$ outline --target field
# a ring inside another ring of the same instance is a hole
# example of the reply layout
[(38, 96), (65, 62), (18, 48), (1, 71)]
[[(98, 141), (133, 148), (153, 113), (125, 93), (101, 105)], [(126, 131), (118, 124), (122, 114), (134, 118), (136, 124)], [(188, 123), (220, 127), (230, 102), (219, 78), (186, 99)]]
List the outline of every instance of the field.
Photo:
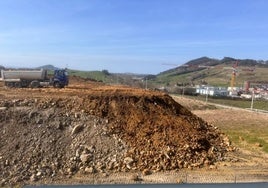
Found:
[[(209, 103), (213, 103), (222, 105), (226, 105), (232, 107), (236, 107), (245, 109), (249, 109), (251, 108), (252, 100), (250, 99), (244, 99), (227, 97), (223, 98), (215, 97), (208, 96), (206, 100), (206, 95), (200, 95), (198, 96), (184, 96), (186, 97), (193, 100), (207, 101)], [(254, 99), (253, 104), (253, 109), (258, 110), (263, 110), (268, 111), (268, 100), (261, 99), (263, 100), (257, 99), (259, 100)]]
[(72, 76), (76, 76), (80, 77), (94, 80), (104, 82), (110, 83), (108, 82), (110, 81), (108, 77), (109, 77), (109, 74), (105, 74), (105, 71), (83, 71), (69, 70), (69, 74)]
[(131, 88), (124, 86), (113, 86), (76, 77), (72, 77), (69, 86), (64, 89), (45, 88), (35, 89), (13, 89), (0, 87), (0, 104), (1, 120), (0, 127), (2, 132), (0, 146), (0, 154), (1, 186), (10, 186), (30, 184), (36, 185), (45, 184), (79, 184), (88, 183), (92, 184), (107, 183), (183, 183), (241, 182), (268, 181), (268, 156), (267, 152), (268, 132), (267, 124), (268, 114), (252, 112), (239, 109), (225, 109), (197, 100), (174, 96), (173, 100), (169, 95), (160, 92)]

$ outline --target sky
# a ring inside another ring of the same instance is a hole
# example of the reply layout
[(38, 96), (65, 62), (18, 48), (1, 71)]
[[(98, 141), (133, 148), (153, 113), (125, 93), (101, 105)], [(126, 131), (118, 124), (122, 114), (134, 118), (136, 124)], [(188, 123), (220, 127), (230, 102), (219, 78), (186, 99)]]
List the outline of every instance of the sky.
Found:
[(7, 67), (35, 67), (52, 63), (55, 67), (83, 70), (105, 70), (116, 73), (132, 73), (155, 74), (171, 68), (165, 64), (181, 65), (193, 59), (205, 56), (220, 59), (224, 57), (232, 57), (242, 59), (268, 60), (268, 0), (137, 0), (0, 0), (0, 65)]

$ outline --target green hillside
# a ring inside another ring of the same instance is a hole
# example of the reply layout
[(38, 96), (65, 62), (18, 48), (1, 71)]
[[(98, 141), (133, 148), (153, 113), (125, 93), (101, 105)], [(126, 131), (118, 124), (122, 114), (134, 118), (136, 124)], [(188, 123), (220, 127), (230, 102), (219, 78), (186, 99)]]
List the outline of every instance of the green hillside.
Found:
[(226, 57), (221, 60), (214, 59), (203, 57), (190, 61), (183, 65), (163, 72), (157, 75), (156, 78), (149, 81), (159, 87), (164, 86), (200, 84), (206, 84), (217, 86), (229, 86), (230, 82), (233, 72), (233, 66), (238, 62), (237, 71), (236, 82), (236, 86), (242, 86), (245, 81), (268, 82), (268, 66), (267, 62), (247, 59), (243, 60)]
[(150, 77), (150, 75), (137, 74), (125, 73), (111, 73), (107, 71), (109, 70), (95, 71), (88, 71), (72, 70), (68, 70), (69, 75), (72, 76), (77, 76), (88, 79), (89, 80), (101, 82), (108, 84), (120, 84), (127, 85), (135, 87), (139, 87), (143, 88), (145, 87), (145, 83), (143, 82), (143, 78), (148, 77)]
[(77, 76), (91, 80), (102, 82), (108, 83), (113, 82), (115, 82), (115, 75), (110, 73), (106, 70), (98, 71), (88, 71), (72, 70), (68, 70), (69, 75), (72, 76)]

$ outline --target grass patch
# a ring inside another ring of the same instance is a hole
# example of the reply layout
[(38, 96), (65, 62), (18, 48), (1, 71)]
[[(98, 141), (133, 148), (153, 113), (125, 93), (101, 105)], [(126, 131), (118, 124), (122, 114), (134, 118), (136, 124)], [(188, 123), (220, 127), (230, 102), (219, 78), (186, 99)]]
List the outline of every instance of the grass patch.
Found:
[(73, 75), (80, 77), (94, 80), (103, 82), (108, 83), (112, 82), (114, 80), (114, 76), (113, 76), (107, 72), (105, 71), (85, 71), (73, 70), (69, 70), (68, 72), (70, 76), (74, 76)]
[(204, 105), (199, 105), (193, 104), (195, 105), (190, 106), (190, 110), (211, 110), (218, 109), (213, 105), (208, 105), (210, 104)]
[[(250, 108), (251, 106), (251, 100), (242, 99), (238, 98), (215, 98), (208, 96), (208, 102), (224, 105), (235, 107), (244, 108)], [(255, 109), (264, 110), (268, 111), (268, 101), (266, 100), (254, 100), (254, 103), (253, 108)], [(187, 96), (187, 97), (198, 100), (203, 101), (207, 100), (206, 99), (206, 96), (200, 95), (198, 96)]]
[(225, 130), (224, 132), (227, 134), (232, 142), (240, 147), (242, 147), (246, 149), (255, 150), (256, 147), (260, 147), (264, 152), (268, 153), (268, 142), (262, 137), (267, 137), (268, 131), (266, 130), (265, 129), (262, 133), (254, 131), (249, 131), (231, 130)]

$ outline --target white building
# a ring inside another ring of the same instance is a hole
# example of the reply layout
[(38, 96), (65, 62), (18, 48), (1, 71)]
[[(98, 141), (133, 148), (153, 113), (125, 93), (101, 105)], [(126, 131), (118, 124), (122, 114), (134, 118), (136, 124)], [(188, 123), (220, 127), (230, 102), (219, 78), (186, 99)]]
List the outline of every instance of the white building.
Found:
[(241, 94), (240, 98), (241, 96), (241, 98), (250, 99), (253, 97), (255, 98), (253, 99), (259, 99), (264, 98), (263, 95), (259, 94), (254, 94), (252, 97), (252, 94)]
[(240, 90), (242, 89), (238, 87), (237, 87), (228, 87), (227, 90), (230, 96), (237, 96), (239, 91)]
[(196, 88), (196, 93), (203, 95), (216, 96), (227, 96), (228, 94), (228, 92), (226, 88), (219, 87), (207, 86), (200, 86)]

